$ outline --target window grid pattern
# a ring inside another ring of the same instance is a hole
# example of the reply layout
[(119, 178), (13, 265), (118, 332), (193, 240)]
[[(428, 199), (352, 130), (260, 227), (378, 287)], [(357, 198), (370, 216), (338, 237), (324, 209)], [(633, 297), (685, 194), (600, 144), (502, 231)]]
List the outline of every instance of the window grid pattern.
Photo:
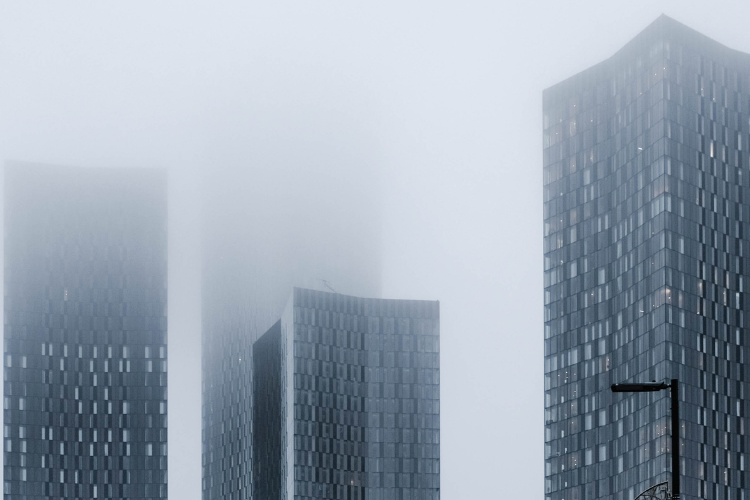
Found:
[(202, 458), (203, 462), (202, 495), (203, 499), (247, 500), (252, 498), (252, 382), (252, 339), (245, 322), (229, 319), (210, 308), (204, 308), (202, 363)]
[(749, 444), (743, 421), (748, 409), (747, 339), (745, 335), (747, 228), (750, 215), (747, 147), (750, 110), (750, 57), (724, 48), (664, 16), (611, 59), (547, 91), (544, 104), (545, 379), (545, 493), (547, 499), (632, 498), (653, 484), (671, 479), (669, 459), (670, 434), (668, 393), (613, 395), (608, 388), (613, 382), (680, 379), (682, 495), (687, 499), (746, 499), (747, 477), (744, 454)]
[(286, 354), (293, 366), (288, 387), (293, 388), (293, 408), (288, 417), (293, 420), (292, 454), (293, 493), (289, 491), (281, 498), (363, 500), (439, 500), (439, 306), (438, 302), (366, 299), (310, 290), (294, 289), (291, 319), (294, 328), (282, 327), (282, 332), (293, 332), (292, 352)]
[(4, 417), (5, 499), (78, 498), (167, 498), (167, 377), (166, 178), (160, 171), (121, 169), (98, 170), (15, 164), (6, 168)]

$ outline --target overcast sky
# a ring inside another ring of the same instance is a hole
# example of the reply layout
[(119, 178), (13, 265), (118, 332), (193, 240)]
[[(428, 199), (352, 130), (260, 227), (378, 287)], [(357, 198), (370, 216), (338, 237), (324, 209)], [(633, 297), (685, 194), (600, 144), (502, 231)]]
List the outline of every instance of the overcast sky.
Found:
[(383, 297), (441, 300), (441, 445), (442, 499), (543, 497), (543, 362), (541, 90), (610, 56), (662, 12), (731, 47), (750, 53), (749, 2), (583, 1), (507, 2), (383, 1), (373, 2), (315, 1), (281, 2), (102, 1), (51, 2), (0, 0), (0, 158), (82, 165), (160, 166), (171, 170), (170, 231), (169, 488), (172, 499), (200, 499), (200, 374), (199, 247), (200, 187), (213, 168), (242, 150), (247, 123), (280, 137), (292, 129), (297, 140), (322, 141), (367, 161), (382, 172)]

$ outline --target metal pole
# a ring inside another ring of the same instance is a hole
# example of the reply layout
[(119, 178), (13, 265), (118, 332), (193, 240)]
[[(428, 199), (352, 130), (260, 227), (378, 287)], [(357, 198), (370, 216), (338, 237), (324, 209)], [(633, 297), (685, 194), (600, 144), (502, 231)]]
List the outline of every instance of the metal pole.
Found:
[(671, 415), (672, 437), (672, 479), (673, 499), (679, 500), (680, 496), (680, 448), (679, 439), (680, 435), (679, 410), (679, 385), (677, 379), (671, 379), (671, 402), (672, 410)]

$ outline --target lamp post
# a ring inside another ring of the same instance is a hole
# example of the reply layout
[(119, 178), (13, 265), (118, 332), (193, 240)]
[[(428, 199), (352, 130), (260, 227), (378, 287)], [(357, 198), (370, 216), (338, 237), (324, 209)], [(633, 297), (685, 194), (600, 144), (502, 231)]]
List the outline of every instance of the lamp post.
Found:
[(671, 379), (671, 383), (663, 382), (629, 383), (612, 384), (611, 387), (612, 392), (618, 393), (622, 392), (626, 393), (637, 392), (655, 392), (663, 390), (670, 389), (671, 393), (672, 413), (671, 412), (672, 434), (671, 438), (672, 444), (672, 498), (676, 500), (680, 499), (680, 493), (679, 426), (679, 412), (678, 383), (678, 379)]

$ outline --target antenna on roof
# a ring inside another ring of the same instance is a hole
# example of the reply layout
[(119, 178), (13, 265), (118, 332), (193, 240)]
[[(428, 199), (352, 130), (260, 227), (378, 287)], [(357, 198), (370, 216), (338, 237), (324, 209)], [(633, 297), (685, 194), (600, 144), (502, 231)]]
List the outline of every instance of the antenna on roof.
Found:
[(323, 283), (325, 287), (334, 293), (338, 294), (338, 292), (331, 287), (328, 281), (324, 279), (320, 279)]

